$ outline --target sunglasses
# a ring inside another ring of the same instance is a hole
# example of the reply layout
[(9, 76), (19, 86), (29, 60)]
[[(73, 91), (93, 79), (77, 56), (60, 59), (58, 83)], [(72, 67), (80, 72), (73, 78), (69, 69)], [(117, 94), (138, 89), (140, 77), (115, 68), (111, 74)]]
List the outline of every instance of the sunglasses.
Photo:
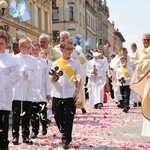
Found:
[(149, 42), (150, 40), (150, 39), (143, 39), (144, 42)]

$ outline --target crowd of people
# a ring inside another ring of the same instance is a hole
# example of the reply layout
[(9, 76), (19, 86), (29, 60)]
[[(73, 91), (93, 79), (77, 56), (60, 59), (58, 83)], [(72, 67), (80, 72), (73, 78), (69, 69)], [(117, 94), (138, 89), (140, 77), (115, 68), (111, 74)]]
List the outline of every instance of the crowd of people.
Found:
[[(81, 46), (74, 44), (70, 38), (70, 34), (67, 30), (60, 33), (60, 43), (54, 47), (51, 46), (49, 42), (49, 36), (45, 34), (40, 35), (38, 41), (32, 41), (29, 37), (17, 38), (13, 39), (13, 53), (7, 54), (5, 52), (8, 42), (7, 37), (4, 33), (0, 33), (0, 104), (0, 150), (9, 150), (9, 140), (8, 136), (9, 128), (9, 116), (12, 112), (12, 142), (15, 146), (19, 144), (19, 137), (21, 133), (23, 143), (32, 145), (33, 143), (32, 139), (38, 138), (40, 123), (42, 127), (42, 135), (46, 135), (48, 124), (54, 116), (54, 118), (58, 129), (62, 135), (61, 141), (63, 149), (68, 149), (72, 140), (72, 133), (74, 116), (76, 112), (76, 108), (80, 108), (82, 113), (86, 113), (85, 104), (87, 99), (94, 109), (102, 109), (105, 97), (105, 91), (109, 92), (110, 98), (116, 102), (119, 109), (123, 109), (123, 113), (128, 113), (132, 103), (134, 107), (142, 107), (142, 111), (144, 116), (143, 123), (142, 135), (150, 136), (150, 108), (149, 110), (150, 102), (150, 43), (150, 34), (144, 34), (142, 38), (143, 44), (143, 49), (138, 51), (136, 43), (131, 44), (132, 55), (128, 55), (128, 51), (124, 46), (117, 51), (115, 51), (110, 54), (111, 60), (108, 60), (104, 53), (103, 49), (96, 49), (86, 54), (84, 54)], [(104, 89), (108, 86), (108, 90)]]

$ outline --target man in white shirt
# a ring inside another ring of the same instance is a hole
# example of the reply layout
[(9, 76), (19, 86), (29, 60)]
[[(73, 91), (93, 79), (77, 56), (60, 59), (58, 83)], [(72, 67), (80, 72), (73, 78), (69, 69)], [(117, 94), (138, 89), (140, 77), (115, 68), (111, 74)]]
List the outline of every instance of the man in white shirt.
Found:
[(50, 47), (49, 40), (49, 36), (45, 34), (41, 34), (39, 38), (39, 43), (41, 47), (42, 51), (41, 50), (40, 56), (43, 58), (45, 58), (49, 60), (54, 61), (60, 57), (60, 55), (51, 45)]

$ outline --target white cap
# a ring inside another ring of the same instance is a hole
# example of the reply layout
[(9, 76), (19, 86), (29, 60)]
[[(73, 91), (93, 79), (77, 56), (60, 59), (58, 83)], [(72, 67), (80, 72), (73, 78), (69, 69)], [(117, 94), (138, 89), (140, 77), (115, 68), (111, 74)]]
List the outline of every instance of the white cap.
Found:
[(93, 53), (93, 57), (97, 57), (103, 55), (101, 53), (97, 52), (91, 52)]
[(75, 47), (75, 50), (80, 51), (82, 51), (82, 47), (78, 45)]

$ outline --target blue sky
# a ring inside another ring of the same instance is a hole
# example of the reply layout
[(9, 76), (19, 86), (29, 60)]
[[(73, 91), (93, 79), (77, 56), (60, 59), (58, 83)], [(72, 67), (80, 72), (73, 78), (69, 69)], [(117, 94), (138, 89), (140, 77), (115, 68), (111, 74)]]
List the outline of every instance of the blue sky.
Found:
[(139, 49), (142, 45), (142, 41), (141, 41), (143, 33), (150, 33), (150, 0), (107, 0), (107, 5), (109, 8), (109, 12), (110, 16), (109, 18), (110, 22), (114, 21), (115, 23), (115, 30), (117, 27), (127, 41), (122, 45), (125, 47), (130, 51), (130, 47), (131, 43), (135, 42)]

